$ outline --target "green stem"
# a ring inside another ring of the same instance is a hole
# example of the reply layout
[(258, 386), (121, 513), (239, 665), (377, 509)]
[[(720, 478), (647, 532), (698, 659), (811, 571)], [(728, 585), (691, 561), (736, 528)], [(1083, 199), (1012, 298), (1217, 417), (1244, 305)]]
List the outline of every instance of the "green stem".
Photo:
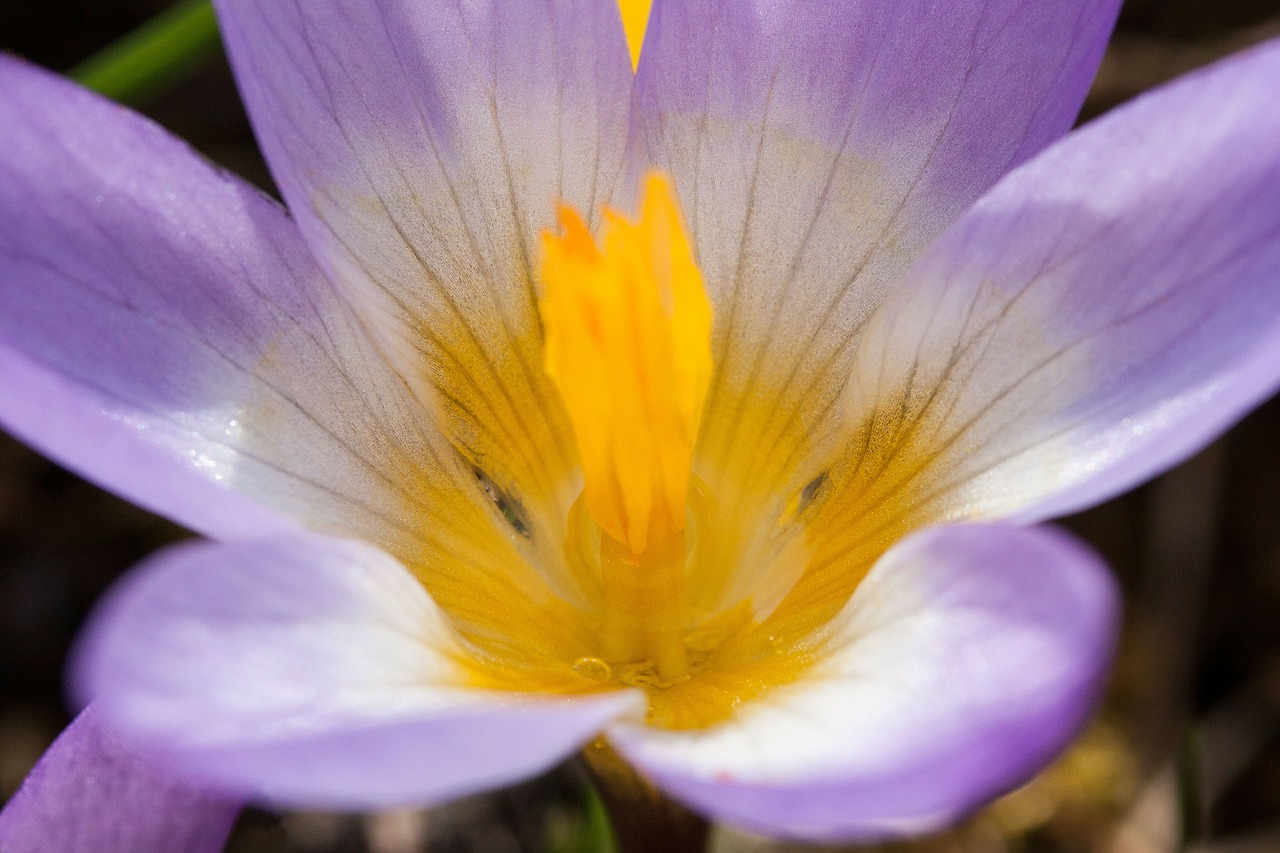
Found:
[(210, 0), (178, 0), (172, 7), (72, 69), (68, 76), (106, 96), (126, 103), (137, 104), (155, 95), (192, 72), (217, 53), (220, 43), (215, 15)]

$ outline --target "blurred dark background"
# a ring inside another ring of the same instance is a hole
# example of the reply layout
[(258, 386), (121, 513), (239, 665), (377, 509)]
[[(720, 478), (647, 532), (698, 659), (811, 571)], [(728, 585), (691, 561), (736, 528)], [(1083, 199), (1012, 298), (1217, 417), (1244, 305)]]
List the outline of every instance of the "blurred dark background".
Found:
[[(1240, 853), (1280, 851), (1280, 403), (1272, 401), (1195, 459), (1141, 489), (1063, 522), (1107, 556), (1126, 590), (1126, 628), (1107, 703), (1078, 744), (1044, 774), (954, 831), (893, 849), (928, 851), (1107, 851), (1137, 853), (1186, 849)], [(9, 795), (68, 719), (62, 686), (63, 660), (86, 611), (109, 583), (140, 557), (187, 534), (182, 530), (78, 479), (0, 433), (0, 801)], [(232, 840), (234, 851), (369, 851), (375, 853), (422, 851), (583, 851), (608, 849), (582, 772), (569, 765), (527, 785), (427, 812), (400, 812), (371, 816), (246, 813)], [(1090, 118), (1155, 85), (1260, 40), (1280, 36), (1280, 0), (1129, 0), (1082, 117)], [(0, 5), (0, 48), (64, 72), (162, 10), (165, 0), (4, 0)], [(211, 158), (265, 187), (271, 187), (224, 60), (219, 57), (140, 108)], [(719, 851), (799, 849), (719, 831), (712, 846)]]

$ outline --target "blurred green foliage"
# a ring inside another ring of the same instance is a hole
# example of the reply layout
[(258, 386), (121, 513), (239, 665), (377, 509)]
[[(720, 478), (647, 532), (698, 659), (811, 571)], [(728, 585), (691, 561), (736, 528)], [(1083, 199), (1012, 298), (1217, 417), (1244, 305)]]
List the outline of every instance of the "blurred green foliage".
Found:
[(220, 40), (214, 11), (209, 0), (180, 0), (169, 9), (71, 70), (70, 76), (86, 86), (106, 96), (128, 104), (139, 104), (181, 80), (219, 52)]

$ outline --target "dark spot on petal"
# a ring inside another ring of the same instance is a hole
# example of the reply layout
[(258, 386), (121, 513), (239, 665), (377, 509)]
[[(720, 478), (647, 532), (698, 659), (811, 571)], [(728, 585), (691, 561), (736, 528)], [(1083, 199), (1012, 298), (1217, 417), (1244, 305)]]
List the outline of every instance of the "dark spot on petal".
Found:
[(508, 524), (517, 534), (526, 539), (531, 539), (532, 533), (526, 512), (519, 500), (501, 488), (478, 466), (472, 465), (471, 469), (481, 489), (491, 501)]
[(827, 472), (822, 472), (812, 480), (802, 489), (798, 500), (797, 515), (803, 514), (814, 502), (828, 481), (829, 478)]

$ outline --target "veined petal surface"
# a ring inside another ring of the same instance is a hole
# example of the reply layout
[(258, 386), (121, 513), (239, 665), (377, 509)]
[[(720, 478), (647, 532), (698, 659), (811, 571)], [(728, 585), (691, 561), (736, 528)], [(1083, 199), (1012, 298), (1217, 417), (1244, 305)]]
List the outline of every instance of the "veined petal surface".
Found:
[(1002, 175), (1069, 129), (1107, 41), (1119, 4), (1113, 0), (1030, 3), (1019, 0), (745, 0), (656, 0), (637, 80), (636, 147), (673, 176), (716, 310), (715, 358), (719, 373), (708, 400), (700, 472), (750, 491), (755, 484), (800, 486), (813, 472), (800, 471), (796, 458), (831, 435), (836, 397), (849, 371), (851, 348), (866, 318), (919, 253)]
[[(531, 549), (552, 549), (551, 537), (520, 536), (504, 516), (520, 509), (464, 462), (366, 333), (362, 322), (321, 273), (285, 212), (250, 186), (214, 169), (152, 123), (51, 75), (4, 58), (0, 63), (0, 143), (8, 154), (0, 171), (0, 327), (0, 422), (33, 445), (101, 484), (207, 535), (231, 540), (304, 527), (372, 540), (407, 562), (460, 623), (490, 637), (511, 623), (511, 613), (549, 613), (555, 592), (531, 565)], [(544, 632), (561, 639), (575, 635), (567, 619), (546, 615)]]
[(823, 643), (829, 654), (801, 679), (742, 706), (728, 722), (700, 731), (661, 731), (618, 723), (607, 734), (617, 749), (660, 786), (704, 814), (764, 833), (814, 840), (866, 840), (927, 831), (953, 821), (1031, 776), (1084, 725), (1110, 659), (1118, 617), (1118, 594), (1104, 564), (1065, 534), (1045, 528), (962, 525), (918, 532), (886, 553), (829, 627)]
[(145, 761), (105, 726), (98, 708), (90, 706), (61, 734), (0, 813), (0, 850), (10, 853), (217, 853), (222, 850), (240, 806), (237, 801), (196, 789), (162, 765)]
[(1165, 87), (1093, 123), (1013, 174), (969, 212), (910, 273), (904, 285), (877, 313), (860, 343), (846, 401), (854, 435), (847, 511), (857, 513), (888, 502), (917, 517), (1009, 516), (1031, 521), (1091, 505), (1145, 480), (1196, 451), (1280, 386), (1280, 107), (1273, 88), (1280, 77), (1280, 42), (1273, 42)]
[(231, 537), (258, 535), (302, 523), (392, 540), (418, 534), (397, 529), (393, 515), (408, 501), (392, 482), (413, 453), (429, 461), (425, 415), (327, 284), (283, 210), (248, 185), (216, 170), (151, 122), (67, 82), (14, 60), (0, 57), (0, 221), (0, 379), (0, 423), (53, 457), (113, 490), (210, 536)]
[(560, 699), (469, 689), (453, 631), (418, 581), (388, 554), (363, 543), (312, 536), (223, 545), (206, 543), (177, 547), (144, 564), (106, 599), (85, 637), (76, 673), (78, 685), (122, 732), (208, 784), (269, 802), (310, 807), (369, 808), (440, 801), (526, 778), (564, 759), (614, 717), (643, 712), (643, 698), (632, 690)]
[(217, 7), (240, 86), (274, 175), (309, 244), (346, 291), (403, 377), (424, 399), (433, 400), (449, 438), (502, 489), (559, 522), (581, 486), (574, 476), (572, 436), (558, 399), (544, 374), (533, 280), (542, 229), (555, 227), (556, 204), (563, 202), (595, 219), (622, 184), (631, 70), (618, 7), (603, 0), (484, 0), (461, 3), (429, 0), (219, 0)]

